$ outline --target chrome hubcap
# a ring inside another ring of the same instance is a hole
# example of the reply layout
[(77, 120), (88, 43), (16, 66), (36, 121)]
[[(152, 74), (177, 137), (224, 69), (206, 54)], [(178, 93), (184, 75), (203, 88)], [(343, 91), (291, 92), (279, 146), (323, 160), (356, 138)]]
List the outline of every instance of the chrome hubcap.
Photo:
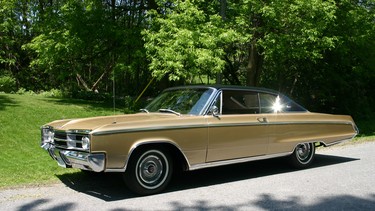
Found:
[(153, 150), (146, 153), (138, 160), (137, 165), (136, 176), (139, 183), (139, 184), (145, 188), (150, 189), (155, 189), (159, 187), (163, 184), (167, 177), (169, 169), (166, 157), (161, 153), (158, 151), (153, 151)]
[(308, 160), (311, 154), (311, 150), (312, 150), (309, 143), (303, 143), (305, 144), (300, 144), (297, 146), (296, 153), (297, 157), (300, 161), (304, 161)]
[(142, 160), (142, 161), (139, 166), (139, 171), (140, 179), (146, 184), (152, 184), (159, 180), (163, 172), (163, 165), (161, 161), (158, 157), (151, 155)]

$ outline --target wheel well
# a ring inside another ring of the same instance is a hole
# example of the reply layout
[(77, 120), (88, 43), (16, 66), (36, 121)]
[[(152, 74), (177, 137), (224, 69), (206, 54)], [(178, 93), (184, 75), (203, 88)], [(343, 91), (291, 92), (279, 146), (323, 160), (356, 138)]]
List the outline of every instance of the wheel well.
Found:
[(295, 145), (293, 151), (294, 151), (299, 144), (308, 143), (309, 143), (313, 144), (315, 148), (321, 147), (323, 147), (321, 146), (326, 147), (326, 144), (324, 142), (318, 141), (310, 141), (308, 142), (300, 142)]
[(161, 150), (169, 154), (171, 157), (176, 168), (176, 169), (180, 168), (180, 170), (184, 171), (188, 170), (188, 163), (185, 157), (179, 148), (174, 145), (170, 143), (148, 143), (146, 144), (142, 144), (138, 146), (132, 151), (130, 155), (129, 160), (132, 159), (133, 156), (139, 152), (151, 149), (156, 149)]
[(326, 144), (323, 142), (322, 142), (316, 141), (318, 142), (314, 142), (316, 148), (319, 147), (324, 146), (322, 147), (326, 147)]

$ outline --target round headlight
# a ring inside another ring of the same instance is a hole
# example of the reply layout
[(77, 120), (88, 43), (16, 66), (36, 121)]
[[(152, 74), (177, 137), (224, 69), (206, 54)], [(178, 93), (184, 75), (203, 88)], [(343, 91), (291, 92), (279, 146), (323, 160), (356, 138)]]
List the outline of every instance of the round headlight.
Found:
[(84, 136), (82, 139), (82, 148), (85, 150), (89, 150), (90, 146), (90, 140), (88, 136)]
[(53, 143), (54, 139), (54, 133), (52, 129), (48, 128), (43, 128), (42, 131), (42, 142), (45, 143)]

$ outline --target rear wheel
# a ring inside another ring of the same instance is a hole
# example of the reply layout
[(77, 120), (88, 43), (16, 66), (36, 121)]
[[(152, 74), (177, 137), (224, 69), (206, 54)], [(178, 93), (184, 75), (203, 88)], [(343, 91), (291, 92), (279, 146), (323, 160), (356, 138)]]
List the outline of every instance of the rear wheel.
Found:
[(169, 154), (166, 150), (156, 149), (150, 149), (137, 152), (134, 156), (132, 156), (130, 161), (129, 161), (127, 169), (124, 175), (124, 179), (127, 186), (133, 191), (137, 193), (142, 195), (146, 195), (158, 193), (164, 190), (167, 186), (170, 181), (173, 170), (173, 165)]
[(313, 161), (315, 153), (315, 147), (314, 143), (305, 143), (301, 144), (298, 144), (295, 149), (292, 155), (290, 155), (290, 160), (293, 167), (300, 168), (300, 169), (309, 167)]

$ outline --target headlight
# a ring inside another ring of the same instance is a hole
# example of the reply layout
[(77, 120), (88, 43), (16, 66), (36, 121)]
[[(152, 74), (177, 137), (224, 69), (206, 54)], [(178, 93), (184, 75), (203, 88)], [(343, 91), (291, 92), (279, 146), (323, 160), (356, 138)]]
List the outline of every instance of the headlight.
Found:
[(52, 128), (50, 127), (43, 127), (41, 130), (41, 145), (42, 145), (46, 143), (53, 143), (54, 139), (54, 132)]
[(84, 136), (83, 138), (82, 136), (82, 148), (85, 150), (89, 150), (90, 148), (90, 140), (88, 136)]

